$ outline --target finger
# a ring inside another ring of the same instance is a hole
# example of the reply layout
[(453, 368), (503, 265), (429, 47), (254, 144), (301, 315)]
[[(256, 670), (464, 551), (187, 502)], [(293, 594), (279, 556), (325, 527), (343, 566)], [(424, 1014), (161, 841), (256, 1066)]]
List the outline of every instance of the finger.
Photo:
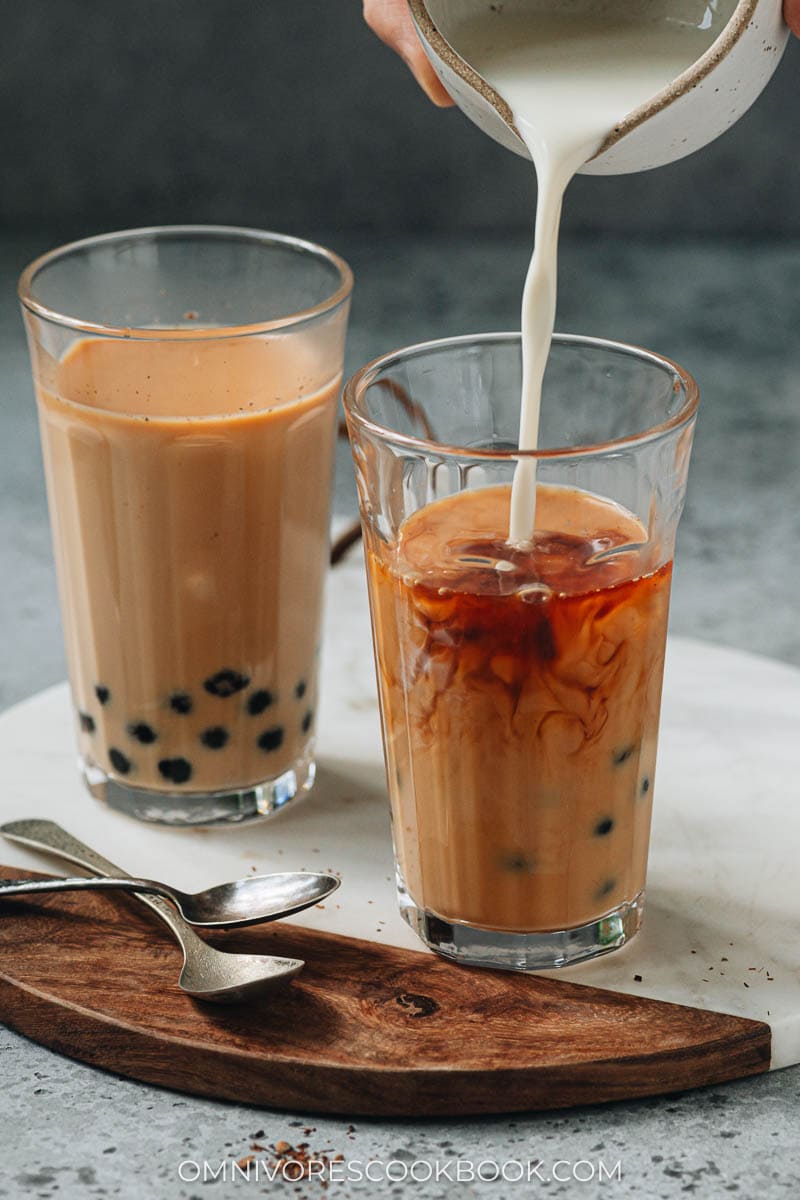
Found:
[(800, 0), (785, 0), (784, 9), (785, 20), (795, 34), (800, 36)]
[(410, 56), (402, 55), (411, 70), (415, 78), (430, 100), (439, 107), (446, 107), (453, 106), (454, 102), (436, 74), (417, 38), (417, 43)]
[(442, 107), (452, 105), (452, 101), (436, 75), (425, 54), (416, 31), (406, 0), (364, 0), (364, 16), (368, 25), (379, 38), (398, 53), (412, 72), (416, 80), (433, 102)]

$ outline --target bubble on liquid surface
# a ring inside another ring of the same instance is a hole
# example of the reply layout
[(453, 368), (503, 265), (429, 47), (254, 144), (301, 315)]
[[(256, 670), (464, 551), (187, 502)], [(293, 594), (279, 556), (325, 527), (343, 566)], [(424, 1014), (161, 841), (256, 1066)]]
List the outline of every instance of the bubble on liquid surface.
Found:
[(458, 565), (470, 568), (479, 567), (504, 573), (514, 572), (517, 568), (514, 563), (507, 560), (485, 555), (471, 554), (461, 554), (454, 559)]
[(626, 543), (622, 544), (609, 537), (598, 537), (591, 540), (592, 553), (585, 559), (584, 566), (591, 566), (597, 565), (607, 562), (614, 561), (619, 557), (630, 555), (640, 555), (646, 548), (646, 543)]
[(521, 601), (532, 604), (543, 603), (553, 596), (553, 590), (546, 584), (542, 582), (536, 582), (527, 584), (518, 590), (517, 595)]

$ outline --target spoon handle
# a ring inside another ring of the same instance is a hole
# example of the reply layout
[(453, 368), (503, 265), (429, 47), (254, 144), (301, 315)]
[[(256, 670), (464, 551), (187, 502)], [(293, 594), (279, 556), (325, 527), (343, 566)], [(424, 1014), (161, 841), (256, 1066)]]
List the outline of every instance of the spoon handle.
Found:
[[(6, 838), (31, 848), (49, 853), (77, 864), (98, 875), (126, 879), (132, 878), (129, 874), (71, 835), (55, 822), (39, 819), (30, 819), (10, 822), (0, 826), (0, 830)], [(171, 904), (160, 896), (136, 892), (137, 897), (155, 912), (170, 929), (184, 952), (184, 961), (188, 955), (205, 954), (206, 944), (176, 911)]]
[(0, 879), (0, 898), (13, 895), (26, 895), (67, 891), (96, 890), (119, 890), (138, 893), (147, 892), (172, 898), (170, 891), (153, 881), (133, 878), (119, 878), (92, 876), (82, 877), (33, 880), (29, 879)]

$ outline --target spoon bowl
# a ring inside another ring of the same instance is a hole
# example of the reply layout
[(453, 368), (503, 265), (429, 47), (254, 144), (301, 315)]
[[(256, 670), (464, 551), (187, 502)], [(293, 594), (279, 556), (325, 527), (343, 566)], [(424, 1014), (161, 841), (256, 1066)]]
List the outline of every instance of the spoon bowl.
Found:
[[(672, 19), (709, 30), (710, 45), (703, 55), (659, 93), (627, 115), (611, 130), (595, 156), (580, 169), (585, 174), (614, 174), (648, 170), (688, 155), (715, 139), (744, 114), (764, 88), (779, 64), (790, 34), (782, 15), (782, 0), (710, 0), (702, 5), (688, 0), (616, 0), (621, 11), (634, 14), (639, 7), (650, 15), (661, 10)], [(483, 131), (521, 156), (530, 156), (517, 130), (511, 109), (497, 92), (459, 52), (459, 27), (478, 18), (491, 22), (522, 11), (597, 11), (598, 5), (582, 0), (540, 0), (407, 0), (424, 49), (440, 80), (457, 105)]]
[(194, 925), (210, 928), (219, 927), (242, 927), (295, 914), (323, 901), (340, 886), (340, 878), (324, 873), (300, 872), (288, 872), (247, 877), (216, 886), (194, 894), (182, 894), (180, 909), (185, 919)]
[(216, 1003), (236, 1003), (253, 999), (271, 992), (298, 974), (305, 964), (302, 960), (274, 956), (224, 952), (202, 942), (202, 947), (190, 956), (186, 956), (178, 980), (179, 987), (195, 999)]

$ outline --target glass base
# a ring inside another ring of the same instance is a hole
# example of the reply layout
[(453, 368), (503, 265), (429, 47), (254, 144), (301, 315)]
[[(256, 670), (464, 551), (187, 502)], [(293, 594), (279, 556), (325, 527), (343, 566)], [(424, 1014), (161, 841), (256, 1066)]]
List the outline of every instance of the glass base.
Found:
[(398, 898), (402, 916), (427, 946), (441, 955), (467, 965), (522, 972), (543, 971), (581, 962), (610, 952), (621, 947), (637, 933), (642, 923), (645, 895), (643, 890), (632, 900), (584, 925), (561, 931), (522, 933), (487, 930), (464, 924), (450, 922), (416, 905), (402, 882), (398, 879)]
[(307, 755), (279, 776), (247, 787), (217, 792), (158, 791), (134, 787), (111, 776), (89, 760), (79, 758), (79, 765), (90, 793), (114, 809), (142, 821), (172, 826), (211, 826), (238, 825), (267, 818), (278, 812), (297, 796), (309, 791), (314, 785), (316, 766), (311, 748)]

